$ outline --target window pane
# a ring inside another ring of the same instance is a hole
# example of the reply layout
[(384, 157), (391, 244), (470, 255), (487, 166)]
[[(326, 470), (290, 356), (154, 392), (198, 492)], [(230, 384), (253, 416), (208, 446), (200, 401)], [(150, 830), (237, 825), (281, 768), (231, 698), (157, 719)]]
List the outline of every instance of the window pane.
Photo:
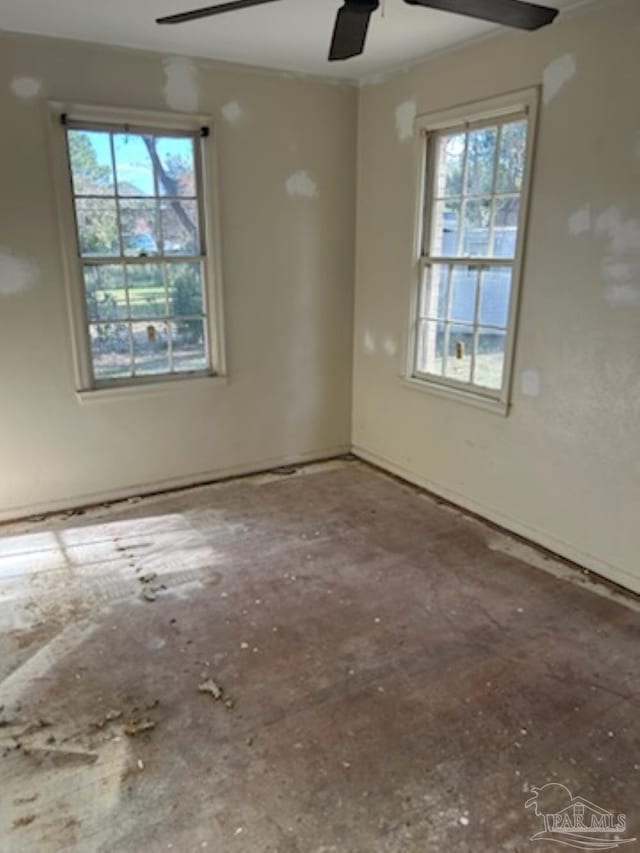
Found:
[(452, 325), (449, 328), (445, 377), (469, 383), (471, 375), (471, 356), (473, 344), (473, 330), (472, 326)]
[(198, 263), (181, 263), (167, 265), (168, 274), (170, 305), (170, 313), (179, 316), (197, 316), (204, 313), (203, 298), (202, 266)]
[(84, 277), (87, 314), (89, 321), (101, 321), (123, 319), (127, 319), (127, 306), (124, 269), (121, 265), (101, 265), (85, 265), (83, 269)]
[(418, 333), (416, 368), (420, 372), (442, 375), (443, 365), (444, 339), (444, 332), (445, 324), (440, 322), (421, 321), (419, 326)]
[(479, 324), (494, 325), (506, 327), (508, 322), (512, 269), (508, 267), (490, 267), (482, 271), (480, 285)]
[(494, 203), (494, 240), (493, 257), (504, 257), (511, 258), (515, 256), (518, 228), (520, 204), (519, 196), (511, 197), (495, 198)]
[(489, 127), (471, 131), (468, 135), (468, 147), (465, 191), (466, 195), (479, 195), (491, 193), (493, 189), (493, 179), (497, 134), (497, 127)]
[(154, 141), (158, 160), (156, 160), (159, 195), (165, 195), (187, 197), (195, 197), (196, 191), (194, 156), (194, 140), (190, 138), (156, 137)]
[(444, 135), (439, 138), (437, 183), (435, 195), (440, 196), (462, 195), (462, 182), (465, 142), (466, 133), (458, 133), (450, 135)]
[(460, 224), (460, 212), (461, 206), (459, 201), (442, 201), (436, 203), (434, 207), (433, 238), (433, 244), (430, 254), (444, 256), (456, 256), (458, 252), (458, 236)]
[(120, 221), (122, 232), (123, 251), (125, 255), (139, 257), (158, 254), (157, 217), (156, 201), (132, 200), (119, 202), (120, 210)]
[(202, 255), (199, 201), (198, 140), (192, 135), (174, 136), (168, 130), (164, 134), (69, 128), (67, 135), (88, 330), (95, 379), (102, 380), (207, 370), (210, 365)]
[(116, 256), (120, 253), (115, 199), (76, 199), (76, 215), (80, 253), (82, 257), (101, 256)]
[(486, 256), (488, 252), (491, 203), (489, 198), (467, 200), (464, 206), (464, 226), (462, 254), (473, 257)]
[(447, 310), (447, 299), (449, 272), (449, 266), (436, 264), (430, 267), (426, 267), (424, 271), (423, 290), (421, 301), (421, 316), (436, 319), (445, 319)]
[(166, 316), (167, 312), (166, 297), (162, 264), (129, 264), (127, 269), (128, 290), (131, 318), (153, 318)]
[(96, 379), (122, 378), (131, 376), (130, 339), (128, 325), (124, 323), (102, 323), (100, 324), (91, 324), (89, 328), (93, 370), (93, 374)]
[(197, 204), (192, 201), (174, 200), (161, 202), (161, 222), (163, 241), (163, 253), (169, 255), (199, 255), (198, 215)]
[(173, 349), (173, 362), (174, 370), (182, 372), (204, 370), (208, 367), (205, 336), (204, 321), (200, 319), (189, 319), (187, 320), (177, 320), (171, 324), (171, 329)]
[(527, 123), (525, 119), (507, 124), (502, 127), (496, 186), (496, 192), (520, 192), (522, 187), (526, 149)]
[(472, 323), (474, 321), (478, 272), (477, 268), (457, 265), (453, 267), (452, 278), (452, 290), (450, 312), (450, 319), (454, 320)]
[(422, 261), (425, 265), (419, 293), (419, 314), (416, 345), (416, 371), (477, 386), (491, 396), (503, 386), (505, 346), (509, 330), (513, 266), (517, 251), (527, 148), (528, 118), (495, 117), (489, 126), (468, 125), (466, 130), (450, 128), (429, 137), (429, 162), (435, 161), (435, 175), (429, 178), (430, 198), (429, 229)]
[(167, 333), (167, 324), (163, 322), (141, 322), (132, 324), (132, 330), (134, 350), (134, 371), (137, 376), (143, 375), (164, 374), (170, 371), (168, 338)]
[(77, 130), (69, 130), (67, 135), (74, 194), (79, 195), (114, 195), (114, 183), (110, 141), (110, 134), (106, 132), (101, 132)]
[(152, 144), (153, 137), (134, 134), (123, 134), (117, 133), (113, 135), (115, 160), (118, 189), (119, 196), (154, 196), (155, 190), (154, 171), (148, 145)]
[(502, 386), (502, 381), (505, 351), (506, 333), (500, 330), (479, 328), (477, 339), (477, 349), (474, 376), (474, 383), (490, 389), (499, 390)]

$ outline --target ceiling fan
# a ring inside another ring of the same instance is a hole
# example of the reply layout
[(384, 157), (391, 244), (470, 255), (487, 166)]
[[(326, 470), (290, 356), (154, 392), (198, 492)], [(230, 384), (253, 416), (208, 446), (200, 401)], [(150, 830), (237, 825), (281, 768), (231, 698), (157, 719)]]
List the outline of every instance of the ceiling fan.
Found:
[[(464, 15), (519, 29), (535, 30), (551, 23), (559, 12), (555, 9), (519, 0), (403, 0), (409, 4)], [(328, 60), (332, 61), (348, 59), (363, 52), (371, 14), (380, 6), (380, 0), (344, 0), (342, 7), (338, 10)], [(178, 24), (210, 16), (278, 1), (274, 0), (233, 0), (219, 4), (157, 19), (157, 24)]]

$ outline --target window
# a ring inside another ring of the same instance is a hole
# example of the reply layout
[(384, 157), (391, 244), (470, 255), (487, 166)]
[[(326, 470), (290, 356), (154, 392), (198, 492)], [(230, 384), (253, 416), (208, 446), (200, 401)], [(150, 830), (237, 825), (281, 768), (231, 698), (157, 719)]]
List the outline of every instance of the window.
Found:
[(208, 131), (205, 127), (119, 123), (62, 115), (73, 215), (73, 270), (77, 286), (73, 298), (81, 390), (142, 383), (216, 373), (219, 365), (216, 328), (212, 315), (216, 312), (210, 251), (211, 233), (204, 180)]
[(492, 112), (490, 103), (480, 106), (476, 115), (457, 110), (437, 120), (427, 118), (420, 123), (426, 132), (424, 204), (421, 240), (420, 269), (412, 365), (413, 377), (439, 387), (493, 400), (506, 406), (513, 344), (517, 296), (531, 155), (532, 121), (535, 99), (530, 93), (528, 97), (498, 99)]

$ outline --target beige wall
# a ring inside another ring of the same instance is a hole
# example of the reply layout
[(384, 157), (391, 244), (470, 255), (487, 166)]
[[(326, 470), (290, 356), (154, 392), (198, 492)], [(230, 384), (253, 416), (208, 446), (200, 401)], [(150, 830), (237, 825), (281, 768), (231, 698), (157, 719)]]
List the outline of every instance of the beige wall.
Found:
[[(110, 49), (61, 41), (7, 36), (0, 38), (0, 376), (0, 518), (83, 502), (94, 498), (266, 466), (284, 461), (327, 455), (350, 447), (350, 427), (356, 119), (356, 89), (204, 62), (174, 61), (148, 53)], [(92, 104), (166, 110), (171, 107), (211, 114), (218, 147), (222, 250), (229, 384), (224, 388), (205, 382), (177, 383), (170, 391), (82, 404), (75, 396), (69, 328), (47, 137), (47, 99)], [(285, 187), (288, 176), (305, 170), (318, 187), (315, 198), (291, 197)]]
[[(631, 588), (640, 589), (640, 162), (640, 116), (638, 106), (640, 10), (635, 0), (608, 0), (567, 16), (552, 27), (535, 34), (506, 34), (451, 51), (378, 85), (355, 89), (211, 63), (168, 62), (166, 57), (51, 40), (4, 36), (0, 41), (0, 388), (0, 518), (328, 454), (348, 448), (351, 438), (351, 355), (354, 351), (353, 439), (357, 452)], [(213, 116), (218, 147), (222, 247), (229, 384), (179, 383), (172, 390), (83, 404), (75, 396), (69, 328), (47, 136), (47, 99), (152, 109), (195, 109)], [(504, 417), (403, 385), (410, 291), (414, 283), (413, 236), (417, 162), (410, 130), (412, 116), (544, 82), (510, 415)], [(288, 176), (305, 170), (318, 187), (314, 198), (290, 197), (285, 188)], [(357, 255), (355, 340), (352, 320), (357, 131)]]
[[(507, 34), (463, 47), (361, 91), (359, 110), (357, 257), (353, 431), (355, 450), (415, 481), (625, 585), (640, 591), (640, 113), (637, 102), (640, 79), (640, 8), (637, 0), (611, 0), (571, 13), (551, 27), (534, 34)], [(510, 415), (505, 417), (407, 387), (402, 382), (410, 293), (414, 282), (413, 243), (416, 172), (416, 149), (410, 138), (403, 139), (407, 116), (434, 111), (545, 82), (541, 108)], [(522, 376), (534, 370), (540, 387), (536, 397), (523, 392)]]

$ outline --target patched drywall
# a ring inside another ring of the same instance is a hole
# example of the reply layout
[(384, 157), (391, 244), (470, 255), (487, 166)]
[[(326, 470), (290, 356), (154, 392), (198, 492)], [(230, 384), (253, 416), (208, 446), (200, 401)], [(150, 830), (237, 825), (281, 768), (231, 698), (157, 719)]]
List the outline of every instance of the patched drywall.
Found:
[(572, 213), (569, 218), (568, 223), (569, 230), (572, 235), (577, 236), (587, 233), (591, 230), (591, 206), (587, 204)]
[(234, 125), (239, 123), (242, 119), (244, 114), (240, 104), (236, 101), (230, 101), (221, 107), (221, 113), (225, 121), (229, 124)]
[(42, 82), (36, 78), (28, 76), (16, 77), (11, 81), (11, 91), (18, 98), (26, 100), (30, 100), (38, 96), (42, 89)]
[(604, 297), (611, 307), (634, 307), (640, 304), (640, 219), (625, 216), (620, 207), (610, 206), (596, 216), (592, 215), (591, 205), (587, 204), (572, 213), (568, 220), (569, 232), (576, 237), (587, 235), (593, 239), (605, 241), (604, 250), (600, 267), (604, 286)]
[(609, 284), (605, 290), (605, 300), (613, 307), (640, 307), (640, 285), (628, 284)]
[(626, 218), (619, 207), (612, 206), (599, 215), (596, 221), (596, 234), (609, 236), (609, 251), (614, 255), (636, 254), (640, 256), (640, 220), (633, 218)]
[(5, 247), (0, 247), (0, 297), (21, 293), (31, 288), (35, 283), (39, 274), (38, 266), (35, 261), (17, 254)]
[(374, 355), (376, 348), (375, 340), (370, 330), (366, 329), (364, 333), (363, 338), (362, 344), (364, 351), (367, 355)]
[(543, 98), (545, 105), (554, 99), (568, 82), (575, 76), (577, 68), (576, 59), (573, 53), (567, 53), (553, 61), (544, 69), (543, 78)]
[(606, 252), (602, 262), (602, 274), (607, 286), (605, 293), (607, 301), (612, 305), (628, 306), (637, 304), (637, 294), (640, 287), (640, 220), (632, 217), (625, 217), (621, 208), (612, 206), (598, 216), (595, 223), (595, 235), (606, 240)]
[(524, 396), (536, 398), (540, 393), (541, 384), (540, 375), (538, 371), (531, 369), (521, 371), (520, 380), (520, 388), (521, 392)]
[(395, 121), (396, 133), (398, 141), (404, 142), (412, 138), (417, 109), (417, 105), (415, 99), (410, 99), (400, 104), (395, 111)]
[(291, 197), (310, 199), (316, 197), (318, 193), (317, 184), (307, 171), (301, 170), (294, 173), (287, 178), (285, 185), (287, 194)]
[(176, 56), (167, 58), (162, 62), (165, 76), (164, 97), (167, 105), (173, 110), (183, 112), (198, 112), (200, 105), (200, 97), (198, 68), (194, 61), (185, 57)]
[(383, 340), (383, 349), (386, 354), (390, 357), (395, 357), (398, 351), (398, 346), (396, 340), (392, 336), (386, 335)]

